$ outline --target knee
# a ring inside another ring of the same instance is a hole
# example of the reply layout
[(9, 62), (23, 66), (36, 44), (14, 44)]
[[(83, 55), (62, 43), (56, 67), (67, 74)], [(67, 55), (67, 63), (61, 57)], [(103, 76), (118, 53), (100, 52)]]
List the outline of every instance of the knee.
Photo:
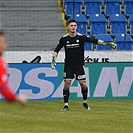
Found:
[(83, 82), (79, 82), (82, 89), (83, 88), (87, 88), (86, 82), (84, 80)]
[(70, 88), (71, 82), (70, 80), (64, 80), (64, 88)]

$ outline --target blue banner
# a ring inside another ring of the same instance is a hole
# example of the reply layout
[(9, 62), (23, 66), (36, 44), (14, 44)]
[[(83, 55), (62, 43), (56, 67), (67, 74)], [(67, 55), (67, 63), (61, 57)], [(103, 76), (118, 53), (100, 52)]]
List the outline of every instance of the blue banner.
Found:
[[(25, 95), (28, 99), (37, 100), (53, 100), (62, 99), (63, 95), (62, 96), (63, 85), (64, 87), (63, 76), (64, 64), (61, 63), (56, 65), (56, 69), (52, 71), (50, 64), (48, 63), (44, 63), (46, 64), (9, 64), (8, 74), (9, 76), (9, 84), (13, 91), (13, 92), (18, 94)], [(87, 79), (88, 91), (88, 99), (133, 99), (133, 64), (131, 63), (87, 63), (85, 66), (85, 71)], [(71, 92), (70, 99), (80, 99), (82, 98), (81, 89), (79, 84), (76, 80), (72, 80), (71, 89), (70, 87)]]

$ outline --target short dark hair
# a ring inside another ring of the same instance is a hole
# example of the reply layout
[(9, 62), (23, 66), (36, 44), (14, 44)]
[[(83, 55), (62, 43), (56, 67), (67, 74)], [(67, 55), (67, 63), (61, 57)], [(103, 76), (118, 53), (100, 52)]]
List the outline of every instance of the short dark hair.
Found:
[(4, 36), (4, 31), (2, 30), (0, 30), (0, 36)]
[(76, 20), (74, 19), (70, 19), (67, 23), (67, 27), (70, 23), (75, 22), (77, 24)]

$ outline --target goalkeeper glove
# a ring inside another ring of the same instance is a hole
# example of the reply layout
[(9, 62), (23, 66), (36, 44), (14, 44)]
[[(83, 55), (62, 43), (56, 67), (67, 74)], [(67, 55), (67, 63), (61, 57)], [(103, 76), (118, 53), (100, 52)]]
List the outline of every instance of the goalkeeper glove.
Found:
[(56, 61), (56, 57), (55, 55), (52, 59), (51, 68), (54, 69), (55, 69)]
[(115, 43), (111, 42), (103, 42), (102, 44), (106, 46), (109, 46), (111, 48), (116, 49), (116, 45), (117, 46)]

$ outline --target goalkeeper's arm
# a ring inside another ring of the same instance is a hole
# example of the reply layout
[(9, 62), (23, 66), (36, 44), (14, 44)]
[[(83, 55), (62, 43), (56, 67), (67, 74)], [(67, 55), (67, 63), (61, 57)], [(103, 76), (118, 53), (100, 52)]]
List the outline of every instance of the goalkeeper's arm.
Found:
[(98, 44), (101, 44), (105, 46), (109, 46), (111, 48), (116, 49), (116, 45), (117, 46), (114, 42), (105, 42), (101, 40), (98, 40)]
[(58, 55), (58, 53), (54, 51), (53, 53), (51, 65), (52, 69), (55, 69), (56, 61), (56, 59)]

